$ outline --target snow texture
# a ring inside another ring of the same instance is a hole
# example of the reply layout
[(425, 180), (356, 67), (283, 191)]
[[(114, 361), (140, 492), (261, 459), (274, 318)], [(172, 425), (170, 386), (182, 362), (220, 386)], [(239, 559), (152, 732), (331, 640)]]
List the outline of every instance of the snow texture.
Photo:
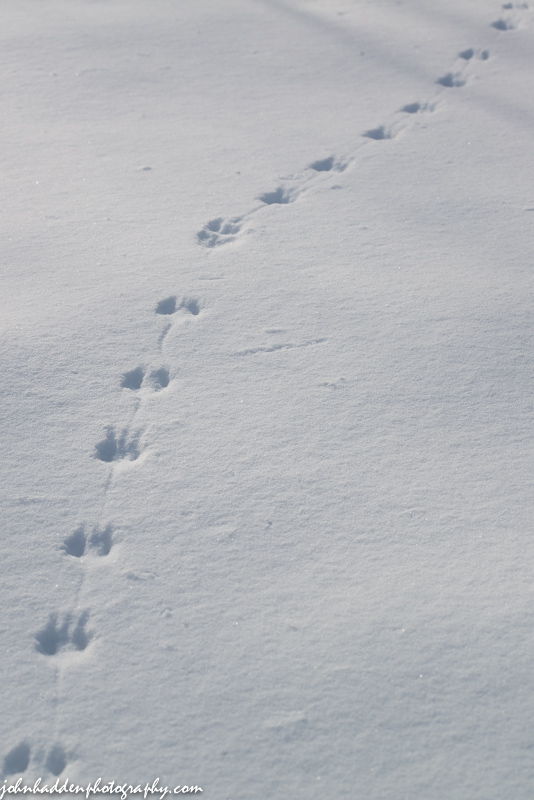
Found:
[(525, 3), (454, 0), (4, 0), (1, 7), (3, 241), (0, 297), (2, 562), (0, 643), (3, 660), (0, 779), (147, 782), (199, 785), (214, 800), (365, 798), (369, 800), (527, 800), (533, 793), (534, 652), (532, 519), (533, 435), (533, 10)]

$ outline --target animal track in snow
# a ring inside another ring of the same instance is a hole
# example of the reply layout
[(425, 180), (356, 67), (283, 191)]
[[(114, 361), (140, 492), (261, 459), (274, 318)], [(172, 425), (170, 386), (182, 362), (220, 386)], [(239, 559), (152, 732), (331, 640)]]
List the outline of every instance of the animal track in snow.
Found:
[(312, 346), (326, 342), (326, 338), (320, 338), (318, 339), (310, 340), (299, 344), (289, 343), (277, 344), (252, 348), (237, 352), (236, 355), (241, 356), (246, 356), (258, 353), (269, 353), (278, 351)]
[(481, 60), (486, 60), (489, 58), (490, 54), (488, 50), (481, 50), (473, 48), (469, 48), (459, 53), (459, 57), (465, 60), (470, 60), (475, 57), (475, 56)]
[(165, 315), (172, 315), (182, 309), (195, 316), (200, 313), (200, 305), (198, 299), (185, 297), (177, 304), (177, 296), (171, 296), (158, 302), (155, 312), (156, 314)]
[(454, 73), (450, 72), (445, 75), (437, 80), (436, 83), (444, 87), (449, 88), (457, 88), (461, 87), (465, 85), (466, 81), (462, 76), (461, 73)]
[(435, 107), (433, 104), (414, 102), (404, 105), (400, 110), (400, 112), (412, 114), (428, 112), (433, 112)]
[(328, 171), (334, 171), (341, 172), (345, 170), (347, 164), (336, 160), (334, 156), (331, 156), (324, 159), (315, 161), (309, 165), (309, 168), (319, 172)]
[(298, 192), (293, 189), (285, 189), (281, 186), (273, 191), (264, 193), (265, 194), (260, 195), (258, 199), (267, 205), (280, 204), (288, 204), (294, 202), (298, 196)]
[(169, 385), (170, 379), (169, 372), (165, 368), (161, 368), (154, 371), (150, 374), (150, 381), (154, 390), (159, 391), (165, 388)]
[(380, 140), (393, 139), (396, 135), (391, 129), (384, 126), (380, 126), (376, 128), (369, 130), (362, 134), (362, 136), (375, 140)]
[(158, 302), (156, 308), (155, 313), (162, 315), (170, 315), (176, 313), (176, 296), (171, 296)]
[(236, 236), (241, 230), (243, 217), (234, 217), (228, 220), (220, 217), (209, 221), (197, 234), (197, 238), (200, 243), (206, 247), (212, 248), (224, 244), (235, 241)]
[(3, 774), (7, 776), (25, 772), (29, 764), (31, 751), (29, 746), (26, 742), (22, 742), (13, 748), (4, 758)]
[(500, 31), (506, 31), (513, 30), (517, 27), (512, 20), (500, 18), (492, 23), (491, 24), (492, 27)]
[(140, 434), (129, 439), (128, 429), (124, 429), (117, 439), (113, 426), (108, 426), (107, 430), (106, 437), (95, 445), (95, 457), (102, 461), (107, 462), (122, 460), (134, 461), (140, 456), (139, 440)]
[(134, 369), (124, 374), (121, 383), (121, 387), (126, 388), (132, 390), (139, 390), (143, 381), (144, 375), (144, 371), (141, 366)]
[(67, 650), (84, 651), (88, 645), (92, 635), (85, 630), (89, 614), (84, 611), (73, 626), (72, 616), (68, 614), (64, 615), (62, 622), (59, 622), (57, 614), (51, 614), (47, 625), (35, 635), (36, 649), (44, 655), (51, 656), (55, 655), (60, 651)]
[(55, 776), (59, 776), (64, 770), (67, 764), (67, 759), (64, 748), (57, 744), (52, 747), (45, 762), (45, 766), (48, 771)]
[(107, 525), (102, 529), (98, 526), (93, 527), (91, 534), (88, 536), (85, 532), (85, 525), (80, 525), (72, 534), (65, 539), (62, 548), (66, 554), (80, 559), (88, 549), (95, 551), (98, 556), (107, 556), (110, 552), (112, 547), (113, 541), (112, 537), (113, 529), (112, 525)]
[[(142, 385), (150, 384), (154, 391), (159, 391), (168, 386), (170, 380), (168, 370), (161, 368), (153, 371), (147, 376), (142, 368), (140, 367), (125, 374), (121, 383), (121, 387), (133, 390), (140, 390)], [(192, 307), (188, 309), (191, 314), (196, 315), (200, 312), (196, 301), (189, 301)]]
[(86, 540), (87, 538), (84, 531), (84, 525), (80, 526), (71, 534), (65, 539), (62, 548), (66, 554), (78, 558), (83, 557), (86, 547)]

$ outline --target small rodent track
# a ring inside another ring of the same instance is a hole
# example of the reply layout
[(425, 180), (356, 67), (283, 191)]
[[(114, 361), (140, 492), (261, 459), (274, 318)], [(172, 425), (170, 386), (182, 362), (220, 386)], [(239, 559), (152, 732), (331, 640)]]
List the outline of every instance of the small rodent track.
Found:
[(61, 651), (84, 651), (87, 647), (92, 638), (92, 633), (85, 630), (90, 612), (84, 611), (75, 622), (71, 613), (64, 614), (62, 618), (56, 613), (50, 614), (49, 621), (35, 636), (37, 651), (46, 656), (54, 656)]

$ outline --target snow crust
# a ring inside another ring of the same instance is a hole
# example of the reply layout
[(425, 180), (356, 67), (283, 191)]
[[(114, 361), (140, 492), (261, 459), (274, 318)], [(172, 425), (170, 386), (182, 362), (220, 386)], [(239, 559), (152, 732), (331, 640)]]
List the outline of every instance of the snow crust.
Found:
[(345, 798), (377, 800), (519, 800), (532, 797), (534, 690), (532, 499), (533, 473), (533, 18), (528, 4), (457, 0), (4, 0), (1, 9), (3, 231), (0, 299), (2, 562), (0, 637), (2, 676), (1, 780), (70, 779), (197, 784), (214, 800)]

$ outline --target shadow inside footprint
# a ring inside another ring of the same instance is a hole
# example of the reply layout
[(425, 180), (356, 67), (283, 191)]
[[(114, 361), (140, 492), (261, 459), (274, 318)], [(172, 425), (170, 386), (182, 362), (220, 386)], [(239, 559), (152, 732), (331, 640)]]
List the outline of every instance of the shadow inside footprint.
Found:
[(259, 196), (259, 200), (268, 205), (275, 204), (287, 204), (293, 202), (296, 198), (295, 193), (290, 190), (287, 190), (282, 187), (278, 187), (275, 191), (265, 193)]
[(458, 88), (464, 86), (466, 82), (459, 74), (447, 73), (446, 75), (438, 79), (436, 82), (438, 84), (448, 88)]
[(65, 768), (67, 763), (67, 759), (63, 748), (59, 745), (55, 745), (50, 752), (45, 763), (46, 769), (55, 776), (59, 776)]
[(71, 534), (64, 541), (62, 548), (67, 554), (79, 558), (84, 555), (86, 544), (86, 536), (84, 532), (84, 526), (82, 525)]
[(112, 525), (108, 525), (102, 530), (98, 527), (95, 528), (92, 533), (90, 539), (90, 544), (91, 548), (96, 550), (99, 556), (107, 556), (110, 552), (113, 544), (112, 535), (113, 530)]
[(28, 768), (30, 757), (30, 746), (24, 742), (15, 747), (5, 756), (3, 769), (4, 775), (13, 775), (18, 773), (22, 773)]
[(131, 390), (140, 390), (144, 376), (144, 371), (141, 367), (137, 367), (137, 368), (125, 373), (122, 380), (121, 385), (122, 388), (127, 388)]
[(318, 160), (309, 165), (311, 169), (318, 171), (328, 171), (332, 170), (333, 166), (334, 166), (335, 160), (333, 156), (320, 160)]
[(66, 649), (85, 650), (90, 640), (90, 635), (84, 630), (88, 619), (88, 612), (84, 612), (80, 616), (71, 634), (70, 632), (71, 620), (71, 615), (66, 614), (61, 624), (59, 624), (57, 614), (50, 615), (49, 621), (46, 627), (36, 634), (35, 638), (37, 642), (36, 649), (44, 655), (51, 656), (56, 655), (59, 650)]
[(107, 429), (107, 437), (95, 445), (96, 457), (105, 462), (111, 462), (116, 458), (118, 450), (117, 439), (116, 441), (115, 433), (112, 427)]
[(60, 648), (67, 644), (68, 640), (68, 630), (70, 622), (70, 618), (68, 615), (64, 620), (62, 625), (58, 625), (57, 615), (51, 615), (47, 626), (38, 633), (35, 637), (38, 643), (37, 648), (42, 654), (50, 656), (55, 655)]
[(420, 103), (416, 102), (405, 105), (405, 106), (401, 108), (402, 113), (403, 112), (413, 114), (423, 110), (423, 108)]
[(317, 160), (310, 164), (308, 168), (318, 171), (335, 171), (340, 172), (344, 171), (347, 165), (344, 163), (337, 161), (333, 155), (329, 157), (321, 160)]
[(209, 221), (202, 230), (197, 233), (197, 238), (200, 243), (207, 247), (213, 247), (234, 241), (237, 234), (241, 231), (242, 225), (242, 217), (234, 217), (226, 221), (221, 217)]
[(200, 312), (200, 308), (199, 304), (197, 300), (193, 298), (184, 298), (181, 302), (178, 308), (187, 310), (191, 314), (197, 316)]
[(165, 368), (161, 368), (151, 373), (151, 381), (156, 391), (166, 388), (169, 384), (170, 380), (169, 372)]
[(501, 19), (495, 21), (491, 24), (493, 28), (502, 31), (514, 30), (515, 26), (510, 20), (506, 20), (501, 18)]
[(156, 313), (163, 315), (170, 315), (175, 313), (176, 309), (176, 296), (172, 296), (160, 301), (159, 301), (156, 307)]
[(374, 140), (382, 140), (395, 138), (393, 132), (384, 126), (380, 126), (380, 127), (366, 131), (363, 135), (364, 137), (373, 139)]
[(126, 459), (131, 461), (136, 460), (140, 454), (138, 439), (138, 435), (128, 439), (128, 430), (123, 430), (118, 440), (112, 425), (107, 428), (106, 438), (95, 445), (95, 457), (107, 463), (117, 460), (122, 460)]

